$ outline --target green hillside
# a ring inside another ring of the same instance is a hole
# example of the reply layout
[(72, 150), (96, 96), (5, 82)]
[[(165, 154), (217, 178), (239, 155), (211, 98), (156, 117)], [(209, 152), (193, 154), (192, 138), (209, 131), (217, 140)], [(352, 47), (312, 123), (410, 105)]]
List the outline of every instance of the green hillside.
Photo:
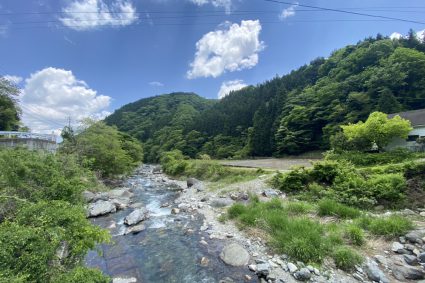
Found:
[(139, 100), (123, 107), (106, 119), (107, 123), (117, 125), (120, 130), (127, 132), (145, 142), (145, 160), (157, 162), (158, 154), (164, 150), (179, 149), (185, 154), (191, 157), (204, 153), (217, 158), (295, 154), (312, 150), (328, 148), (332, 136), (340, 130), (339, 125), (366, 119), (372, 111), (381, 111), (386, 113), (425, 108), (425, 45), (411, 33), (409, 37), (397, 40), (393, 40), (379, 36), (366, 39), (354, 45), (350, 45), (335, 51), (327, 58), (319, 58), (304, 66), (282, 77), (276, 77), (269, 81), (234, 92), (217, 102), (204, 99), (194, 94), (185, 94), (177, 93)]

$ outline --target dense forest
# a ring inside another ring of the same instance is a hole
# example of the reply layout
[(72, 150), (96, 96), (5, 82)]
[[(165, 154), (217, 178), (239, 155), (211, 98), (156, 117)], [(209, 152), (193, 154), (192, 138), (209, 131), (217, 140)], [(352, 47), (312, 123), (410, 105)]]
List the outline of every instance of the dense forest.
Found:
[(129, 133), (145, 143), (145, 161), (157, 161), (160, 153), (172, 149), (180, 149), (186, 156), (194, 157), (204, 154), (219, 158), (297, 154), (312, 150), (327, 149), (334, 134), (341, 131), (340, 125), (365, 120), (372, 111), (388, 113), (425, 108), (425, 43), (411, 31), (407, 37), (394, 40), (378, 35), (334, 51), (328, 58), (318, 58), (282, 77), (277, 77), (256, 86), (251, 86), (232, 93), (218, 101), (204, 99), (194, 94), (176, 93), (144, 99), (124, 106), (106, 119), (108, 124), (117, 126), (119, 130)]

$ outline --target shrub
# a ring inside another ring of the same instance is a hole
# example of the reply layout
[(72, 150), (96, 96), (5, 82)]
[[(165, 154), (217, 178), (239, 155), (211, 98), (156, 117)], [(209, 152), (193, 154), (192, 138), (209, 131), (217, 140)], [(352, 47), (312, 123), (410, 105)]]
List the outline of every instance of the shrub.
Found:
[(68, 283), (78, 283), (82, 282), (95, 283), (108, 283), (111, 281), (110, 280), (107, 276), (103, 275), (101, 271), (96, 269), (93, 269), (85, 267), (78, 267), (67, 273), (58, 275), (58, 276), (59, 277), (55, 278), (55, 282)]
[(362, 213), (358, 209), (341, 204), (333, 200), (329, 199), (324, 199), (318, 202), (318, 214), (321, 216), (335, 216), (341, 218), (349, 218), (351, 219), (359, 217)]
[(386, 152), (374, 153), (368, 153), (357, 151), (342, 151), (337, 153), (331, 151), (326, 154), (326, 160), (339, 161), (343, 160), (348, 161), (355, 165), (360, 166), (385, 165), (383, 164), (399, 163), (414, 159), (416, 157), (414, 153), (407, 149), (402, 148), (398, 148), (391, 151)]
[(345, 236), (350, 242), (351, 243), (357, 246), (360, 246), (364, 244), (365, 240), (364, 231), (359, 227), (355, 225), (351, 224), (347, 226), (345, 230)]
[(354, 269), (356, 265), (360, 265), (363, 261), (363, 258), (357, 253), (351, 249), (347, 247), (340, 247), (334, 252), (332, 256), (337, 267), (343, 270), (348, 272), (353, 270)]
[(389, 206), (395, 207), (403, 202), (405, 198), (406, 181), (401, 174), (386, 174), (382, 175), (373, 175), (368, 178), (364, 187), (369, 190), (372, 197), (376, 200), (378, 204), (383, 204)]
[(363, 228), (370, 231), (373, 235), (383, 236), (387, 238), (392, 238), (404, 235), (413, 228), (413, 223), (408, 219), (398, 215), (392, 215), (388, 217), (373, 218), (371, 217), (363, 217), (358, 220), (358, 225)]
[(247, 209), (246, 206), (240, 203), (235, 203), (237, 204), (233, 204), (228, 210), (228, 215), (230, 219), (232, 219), (236, 218), (241, 215), (245, 213)]
[(288, 173), (284, 174), (279, 174), (281, 173), (275, 175), (272, 181), (272, 185), (282, 191), (287, 192), (298, 192), (304, 190), (307, 186), (310, 180), (309, 171), (303, 167), (297, 168)]
[(321, 161), (323, 162), (318, 162), (314, 164), (313, 168), (310, 173), (311, 176), (314, 181), (320, 183), (332, 184), (337, 176), (340, 174), (340, 168), (344, 165), (335, 161)]

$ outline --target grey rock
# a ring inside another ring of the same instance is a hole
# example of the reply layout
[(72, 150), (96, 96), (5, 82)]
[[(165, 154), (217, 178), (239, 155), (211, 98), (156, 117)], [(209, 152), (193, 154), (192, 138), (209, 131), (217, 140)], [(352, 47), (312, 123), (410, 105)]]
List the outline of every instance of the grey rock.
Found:
[(423, 252), (419, 254), (418, 257), (418, 258), (421, 263), (425, 263), (425, 252)]
[(95, 217), (112, 213), (116, 212), (116, 207), (112, 202), (108, 201), (99, 200), (94, 203), (91, 203), (88, 208), (88, 216), (91, 217)]
[(109, 198), (129, 198), (133, 196), (133, 193), (130, 192), (128, 188), (118, 188), (120, 189), (115, 189), (108, 192), (107, 193)]
[(136, 234), (140, 232), (145, 230), (146, 228), (147, 227), (143, 224), (136, 224), (138, 225), (131, 226), (127, 228), (124, 234), (126, 235), (127, 234)]
[(379, 268), (376, 262), (372, 261), (369, 257), (364, 265), (364, 269), (369, 279), (373, 281), (385, 283), (389, 283), (389, 281), (385, 275)]
[(211, 206), (212, 206), (216, 208), (220, 208), (230, 206), (234, 203), (231, 199), (227, 199), (219, 198), (211, 201)]
[(416, 243), (421, 244), (423, 243), (422, 238), (424, 236), (424, 232), (419, 230), (415, 230), (417, 231), (412, 231), (405, 235), (406, 240), (412, 243)]
[(136, 283), (137, 281), (137, 279), (133, 277), (127, 278), (123, 278), (117, 277), (119, 278), (113, 278), (112, 283)]
[(262, 194), (266, 197), (270, 198), (273, 197), (278, 197), (279, 193), (278, 195), (278, 192), (272, 189), (267, 189), (265, 190), (264, 190)]
[(418, 268), (410, 266), (403, 265), (401, 266), (395, 264), (391, 266), (391, 270), (393, 271), (393, 275), (399, 280), (409, 279), (412, 280), (418, 280), (423, 279), (425, 278), (425, 274), (422, 268)]
[(89, 191), (84, 191), (83, 193), (83, 197), (86, 202), (92, 202), (95, 198), (95, 194)]
[(406, 263), (410, 265), (416, 265), (418, 264), (418, 260), (416, 256), (412, 255), (410, 255), (404, 254), (403, 256)]
[(199, 183), (199, 180), (198, 180), (194, 178), (188, 178), (187, 181), (187, 187), (189, 188), (193, 186), (197, 183)]
[(148, 212), (145, 208), (141, 208), (135, 210), (125, 217), (124, 222), (125, 224), (129, 226), (137, 224), (142, 221), (146, 220), (148, 217)]
[(158, 174), (162, 173), (162, 171), (161, 167), (157, 166), (153, 168), (152, 171), (153, 174)]
[(257, 271), (256, 271), (258, 275), (258, 276), (263, 277), (267, 277), (270, 273), (270, 265), (267, 263), (262, 263), (257, 265)]
[(130, 207), (129, 206), (131, 202), (130, 198), (122, 197), (119, 198), (111, 199), (111, 202), (116, 206), (117, 210), (122, 210), (128, 207)]
[(394, 252), (398, 253), (400, 249), (401, 250), (405, 248), (404, 247), (401, 243), (397, 242), (393, 242), (392, 245), (391, 250)]
[(101, 193), (96, 193), (92, 201), (93, 202), (98, 202), (96, 201), (101, 200), (108, 201), (109, 199), (109, 197), (107, 192), (99, 192)]
[(300, 270), (294, 273), (294, 277), (298, 280), (302, 281), (306, 281), (310, 279), (311, 278), (311, 274), (308, 268), (301, 268)]
[(411, 251), (415, 250), (416, 247), (414, 245), (410, 244), (405, 244), (405, 246), (404, 246), (406, 250)]
[(180, 213), (180, 209), (176, 208), (172, 208), (171, 211), (172, 214), (179, 214)]
[(220, 258), (227, 264), (233, 266), (243, 266), (248, 264), (250, 257), (248, 252), (240, 245), (236, 243), (232, 243), (225, 246), (220, 254)]
[(296, 265), (290, 262), (288, 262), (287, 265), (287, 267), (290, 273), (293, 273), (297, 271), (298, 269)]
[(245, 192), (232, 192), (234, 193), (230, 193), (229, 196), (232, 200), (237, 201), (247, 200), (249, 199), (249, 195)]
[(257, 266), (254, 264), (250, 264), (252, 265), (248, 265), (248, 269), (253, 272), (256, 272), (257, 270)]

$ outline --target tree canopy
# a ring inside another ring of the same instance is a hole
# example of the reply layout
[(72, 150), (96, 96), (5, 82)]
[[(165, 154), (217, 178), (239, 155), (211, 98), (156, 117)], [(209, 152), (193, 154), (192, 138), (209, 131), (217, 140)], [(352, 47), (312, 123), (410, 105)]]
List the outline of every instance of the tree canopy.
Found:
[(19, 89), (11, 82), (0, 76), (0, 131), (7, 131), (16, 130), (19, 128), (20, 114), (20, 108), (19, 108), (16, 100), (19, 93)]

